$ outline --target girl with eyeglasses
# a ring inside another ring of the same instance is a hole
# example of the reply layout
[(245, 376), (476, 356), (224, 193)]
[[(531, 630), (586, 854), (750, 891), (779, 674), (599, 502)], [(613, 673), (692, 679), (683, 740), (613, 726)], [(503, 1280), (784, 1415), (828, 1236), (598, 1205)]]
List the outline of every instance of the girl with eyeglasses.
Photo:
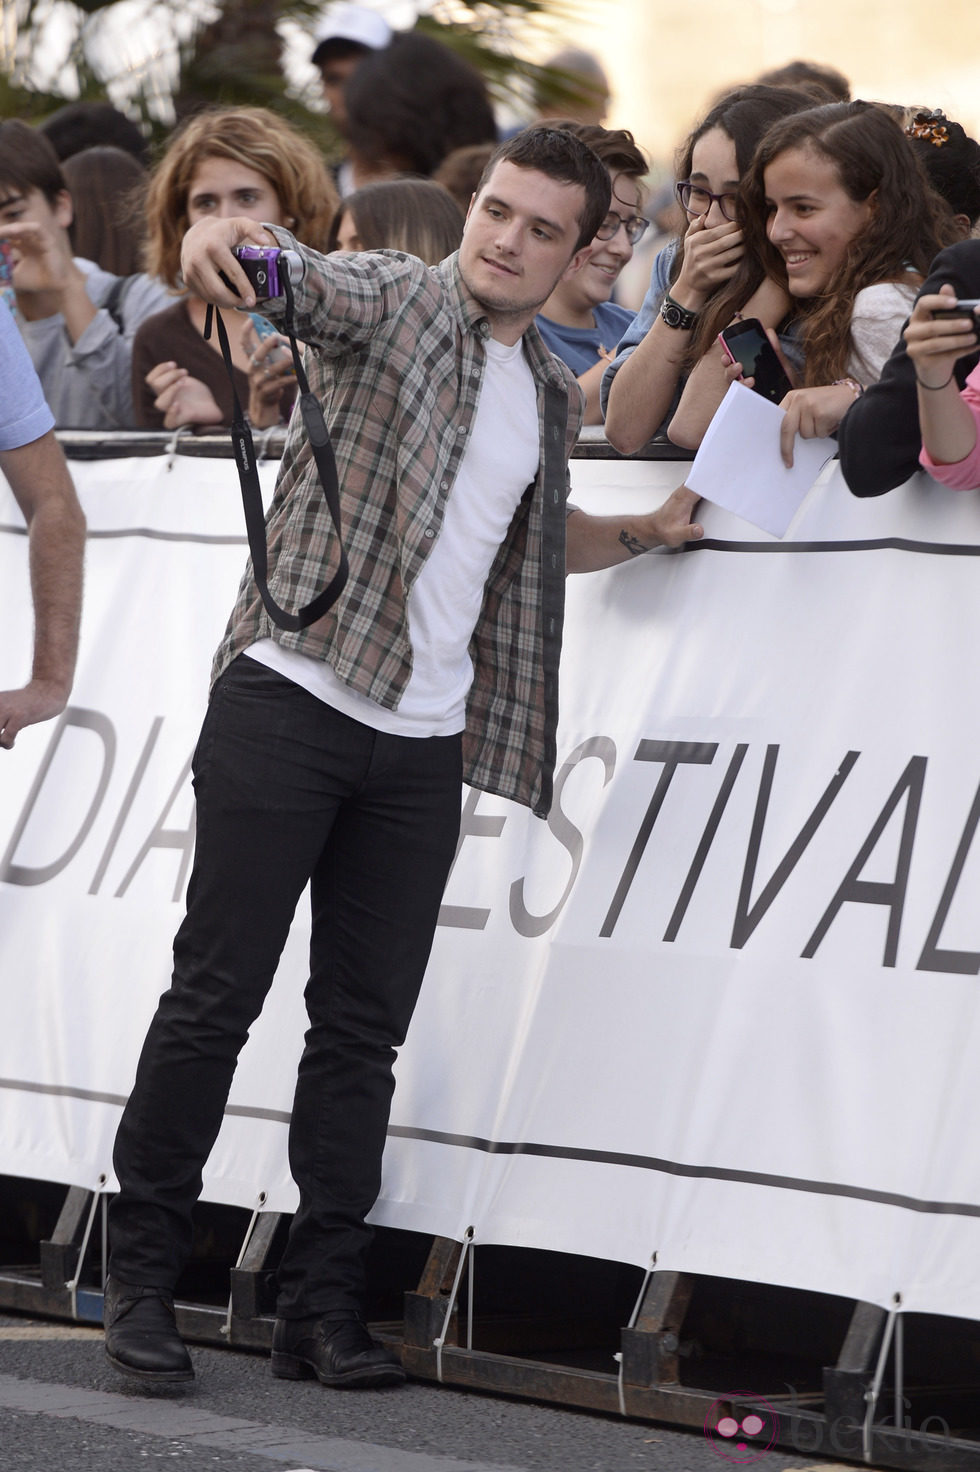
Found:
[[(815, 107), (781, 120), (767, 132), (744, 179), (739, 200), (746, 251), (738, 272), (703, 323), (706, 344), (739, 313), (756, 316), (741, 304), (768, 284), (787, 295), (787, 320), (804, 359), (799, 385), (781, 401), (786, 413), (781, 432), (783, 459), (790, 465), (796, 434), (806, 438), (832, 435), (852, 403), (880, 376), (936, 251), (954, 238), (955, 227), (948, 207), (932, 189), (906, 135), (890, 109), (873, 103), (857, 101)], [(718, 386), (713, 405), (708, 397), (690, 413), (683, 404), (669, 427), (671, 440), (682, 445), (696, 445), (727, 386), (728, 374), (719, 349), (712, 351), (711, 371)]]
[(628, 130), (609, 130), (597, 125), (562, 120), (552, 126), (573, 133), (590, 147), (605, 165), (611, 181), (611, 207), (590, 245), (588, 255), (557, 286), (534, 320), (548, 348), (572, 369), (585, 396), (585, 425), (602, 424), (599, 391), (602, 374), (635, 314), (611, 300), (617, 280), (649, 223), (642, 215), (642, 179), (647, 170), (647, 162)]
[[(690, 372), (709, 346), (696, 329), (714, 300), (737, 273), (744, 254), (743, 232), (736, 218), (736, 200), (740, 177), (747, 170), (758, 142), (774, 121), (813, 104), (812, 98), (795, 89), (750, 84), (723, 95), (689, 137), (680, 155), (678, 194), (687, 222), (684, 233), (665, 247), (654, 261), (650, 286), (639, 313), (620, 341), (616, 356), (602, 377), (601, 392), (607, 438), (622, 453), (634, 453), (655, 435), (666, 431)], [(790, 307), (786, 293), (764, 280), (744, 305), (744, 315), (758, 317), (767, 325), (778, 326)]]

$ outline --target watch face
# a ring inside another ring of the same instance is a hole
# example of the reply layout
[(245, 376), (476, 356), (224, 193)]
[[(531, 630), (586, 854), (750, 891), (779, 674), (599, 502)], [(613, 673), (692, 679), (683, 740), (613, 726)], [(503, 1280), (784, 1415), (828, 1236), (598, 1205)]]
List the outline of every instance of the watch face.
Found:
[(665, 304), (662, 310), (662, 314), (665, 321), (669, 326), (674, 327), (680, 326), (682, 318), (681, 310), (675, 305), (671, 304)]

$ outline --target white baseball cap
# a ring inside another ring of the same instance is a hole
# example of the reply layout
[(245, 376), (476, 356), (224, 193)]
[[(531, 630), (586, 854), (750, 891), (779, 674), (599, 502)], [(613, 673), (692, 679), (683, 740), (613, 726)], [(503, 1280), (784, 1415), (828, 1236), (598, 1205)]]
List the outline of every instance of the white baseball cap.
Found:
[(360, 5), (343, 3), (333, 6), (323, 30), (318, 37), (312, 60), (316, 65), (323, 47), (331, 41), (348, 41), (376, 50), (386, 48), (393, 36), (393, 32), (387, 21), (376, 11)]

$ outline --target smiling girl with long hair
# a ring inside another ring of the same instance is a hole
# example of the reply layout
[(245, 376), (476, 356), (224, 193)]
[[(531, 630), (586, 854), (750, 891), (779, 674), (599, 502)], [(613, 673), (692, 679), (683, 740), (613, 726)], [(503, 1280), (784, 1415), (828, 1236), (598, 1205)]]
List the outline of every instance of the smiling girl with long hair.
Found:
[[(789, 459), (795, 433), (808, 437), (831, 434), (856, 396), (877, 379), (896, 342), (933, 256), (955, 237), (949, 210), (933, 190), (900, 125), (887, 109), (872, 103), (860, 101), (811, 108), (775, 123), (760, 144), (741, 186), (739, 212), (746, 249), (740, 269), (701, 326), (706, 342), (741, 313), (743, 304), (767, 279), (786, 293), (787, 314), (803, 356), (802, 386), (786, 396), (783, 445)], [(685, 445), (693, 440), (691, 425), (677, 416), (670, 426), (671, 439)], [(725, 387), (716, 367), (716, 382)]]

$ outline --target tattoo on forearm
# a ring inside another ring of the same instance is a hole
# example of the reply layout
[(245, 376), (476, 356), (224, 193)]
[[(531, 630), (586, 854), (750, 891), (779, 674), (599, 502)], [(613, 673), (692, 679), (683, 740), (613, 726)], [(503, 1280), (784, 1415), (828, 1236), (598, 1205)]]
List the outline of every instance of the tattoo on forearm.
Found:
[(620, 532), (618, 540), (627, 550), (633, 557), (647, 552), (652, 549), (645, 545), (629, 532), (625, 528)]

